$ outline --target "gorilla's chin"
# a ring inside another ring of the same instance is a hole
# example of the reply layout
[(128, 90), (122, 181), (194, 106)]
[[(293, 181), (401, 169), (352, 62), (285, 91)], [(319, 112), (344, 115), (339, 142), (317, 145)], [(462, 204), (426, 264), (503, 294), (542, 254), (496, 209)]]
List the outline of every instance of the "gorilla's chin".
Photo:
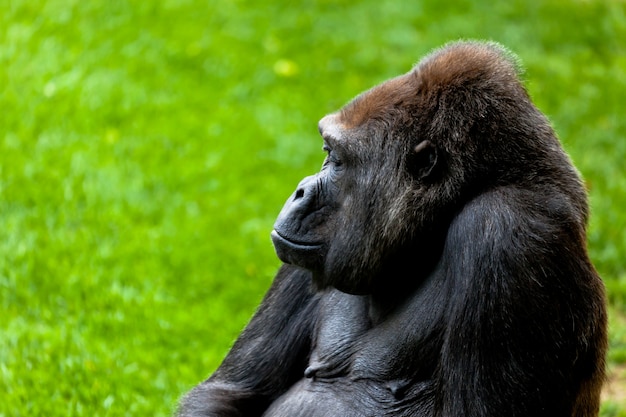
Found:
[(282, 235), (274, 229), (271, 233), (271, 238), (278, 258), (283, 262), (304, 268), (313, 271), (318, 271), (322, 269), (325, 256), (325, 245), (319, 243), (299, 242), (295, 242)]

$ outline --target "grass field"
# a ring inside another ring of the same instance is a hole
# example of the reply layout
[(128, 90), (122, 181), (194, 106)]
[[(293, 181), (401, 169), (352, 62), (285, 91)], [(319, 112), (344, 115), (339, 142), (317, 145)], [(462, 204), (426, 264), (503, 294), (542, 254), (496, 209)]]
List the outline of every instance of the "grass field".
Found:
[(625, 388), (626, 340), (626, 3), (620, 1), (508, 1), (406, 2), (397, 0), (272, 2), (172, 0), (156, 1), (0, 0), (0, 393), (0, 416), (169, 416), (179, 396), (213, 371), (255, 309), (278, 266), (269, 237), (272, 221), (300, 178), (318, 170), (323, 157), (316, 127), (318, 119), (376, 83), (409, 70), (422, 55), (448, 41), (466, 37), (500, 41), (519, 55), (526, 69), (526, 84), (537, 105), (548, 115), (589, 187), (592, 216), (589, 231), (589, 251), (609, 290), (611, 309), (611, 348), (609, 357), (614, 381), (603, 405), (602, 416), (626, 416)]

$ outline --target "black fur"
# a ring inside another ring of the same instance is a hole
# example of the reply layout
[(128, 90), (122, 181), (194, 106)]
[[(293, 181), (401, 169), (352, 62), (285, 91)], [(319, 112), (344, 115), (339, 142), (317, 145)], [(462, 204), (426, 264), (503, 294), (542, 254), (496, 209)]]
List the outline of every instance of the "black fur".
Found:
[(279, 256), (284, 262), (262, 304), (217, 371), (181, 401), (179, 417), (236, 416), (294, 417), (305, 416), (467, 416), (588, 417), (597, 416), (607, 342), (604, 288), (586, 253), (587, 200), (583, 184), (544, 116), (534, 107), (520, 82), (518, 65), (510, 53), (494, 43), (456, 42), (432, 53), (410, 72), (373, 88), (319, 123), (328, 156), (321, 172), (302, 181), (279, 215), (272, 237)]

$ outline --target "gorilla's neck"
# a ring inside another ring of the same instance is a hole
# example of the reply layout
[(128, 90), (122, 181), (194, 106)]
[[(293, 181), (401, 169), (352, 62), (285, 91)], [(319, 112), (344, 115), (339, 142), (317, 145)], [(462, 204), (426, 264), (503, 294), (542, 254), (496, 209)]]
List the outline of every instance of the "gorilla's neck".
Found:
[(405, 270), (403, 276), (394, 275), (393, 279), (393, 283), (387, 281), (388, 286), (375, 289), (369, 296), (369, 313), (373, 326), (383, 321), (401, 307), (420, 284), (420, 280), (415, 278), (414, 273), (412, 277), (409, 270)]
[(409, 297), (415, 294), (436, 267), (439, 259), (443, 244), (431, 241), (432, 245), (427, 248), (419, 244), (407, 247), (387, 262), (379, 275), (374, 279), (375, 284), (369, 296), (370, 302), (370, 316), (373, 324), (379, 323), (403, 306)]

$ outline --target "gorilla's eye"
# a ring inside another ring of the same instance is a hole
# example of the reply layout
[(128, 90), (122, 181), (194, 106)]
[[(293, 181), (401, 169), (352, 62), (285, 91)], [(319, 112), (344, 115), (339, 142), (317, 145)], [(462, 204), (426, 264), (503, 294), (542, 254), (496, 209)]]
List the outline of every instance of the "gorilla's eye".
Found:
[(327, 157), (324, 164), (325, 166), (329, 163), (330, 163), (336, 167), (338, 167), (342, 165), (342, 161), (341, 160), (335, 151), (331, 149), (328, 145), (324, 145), (323, 150), (327, 153)]

